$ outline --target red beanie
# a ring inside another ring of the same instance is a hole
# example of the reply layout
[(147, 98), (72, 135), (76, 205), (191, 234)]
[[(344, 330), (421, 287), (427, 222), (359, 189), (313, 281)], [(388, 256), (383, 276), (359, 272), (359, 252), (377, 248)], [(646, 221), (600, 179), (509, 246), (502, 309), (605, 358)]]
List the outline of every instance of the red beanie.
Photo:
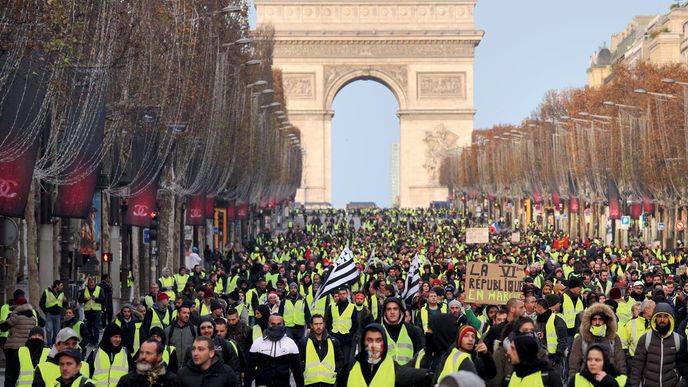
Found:
[(463, 325), (459, 330), (458, 338), (458, 342), (457, 343), (459, 348), (461, 347), (461, 343), (464, 335), (469, 332), (471, 332), (475, 335), (477, 336), (477, 332), (476, 329), (469, 325)]
[(161, 301), (170, 298), (168, 294), (164, 292), (160, 292), (157, 296), (157, 301)]
[(27, 303), (27, 301), (25, 297), (24, 296), (20, 296), (15, 299), (15, 304), (18, 305), (23, 305)]
[(214, 294), (213, 289), (207, 288), (204, 291), (204, 298), (210, 298), (214, 297)]

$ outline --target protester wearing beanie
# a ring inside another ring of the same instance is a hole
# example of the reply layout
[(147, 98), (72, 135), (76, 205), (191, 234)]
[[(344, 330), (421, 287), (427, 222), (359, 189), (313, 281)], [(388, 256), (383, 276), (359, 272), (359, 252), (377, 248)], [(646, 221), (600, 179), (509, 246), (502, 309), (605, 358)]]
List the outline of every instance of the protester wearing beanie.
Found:
[(476, 329), (469, 325), (460, 326), (457, 340), (454, 347), (447, 355), (442, 363), (442, 367), (438, 370), (437, 381), (441, 380), (451, 373), (458, 371), (468, 371), (478, 375), (484, 380), (488, 380), (492, 378), (496, 375), (496, 369), (494, 361), (485, 344), (477, 341), (477, 333)]
[(90, 354), (87, 361), (91, 372), (90, 379), (92, 379), (96, 385), (116, 385), (120, 378), (121, 378), (134, 369), (134, 363), (129, 353), (122, 345), (122, 336), (123, 332), (121, 328), (115, 324), (110, 324), (104, 329), (102, 338), (97, 349)]
[(555, 387), (562, 387), (560, 375), (556, 369), (550, 369), (548, 362), (539, 358), (538, 353), (540, 347), (538, 341), (534, 335), (530, 334), (521, 334), (513, 336), (513, 338), (505, 340), (505, 345), (507, 348), (507, 353), (513, 366), (514, 370), (511, 375), (507, 375), (505, 379), (504, 385), (510, 387), (542, 386)]

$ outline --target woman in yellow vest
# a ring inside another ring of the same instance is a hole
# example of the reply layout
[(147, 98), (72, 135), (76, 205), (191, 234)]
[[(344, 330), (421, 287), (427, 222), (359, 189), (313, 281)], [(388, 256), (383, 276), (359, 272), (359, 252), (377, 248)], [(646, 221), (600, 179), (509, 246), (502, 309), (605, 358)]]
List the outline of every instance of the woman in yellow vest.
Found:
[(626, 385), (627, 379), (626, 375), (621, 374), (614, 366), (610, 360), (608, 347), (600, 344), (593, 344), (588, 349), (586, 355), (586, 359), (584, 367), (568, 384), (569, 387), (594, 387), (598, 386), (607, 387), (622, 387)]
[(507, 350), (507, 354), (514, 369), (511, 375), (506, 375), (504, 385), (511, 387), (562, 387), (562, 382), (559, 373), (555, 370), (550, 368), (549, 362), (537, 356), (540, 349), (540, 345), (536, 336), (530, 333), (526, 333), (518, 335), (512, 336), (505, 339), (504, 345)]
[(104, 387), (116, 387), (119, 379), (134, 369), (134, 363), (130, 355), (122, 345), (122, 329), (115, 324), (111, 324), (105, 328), (98, 349), (93, 351), (89, 356), (87, 361), (90, 367), (91, 372), (90, 377), (96, 385)]

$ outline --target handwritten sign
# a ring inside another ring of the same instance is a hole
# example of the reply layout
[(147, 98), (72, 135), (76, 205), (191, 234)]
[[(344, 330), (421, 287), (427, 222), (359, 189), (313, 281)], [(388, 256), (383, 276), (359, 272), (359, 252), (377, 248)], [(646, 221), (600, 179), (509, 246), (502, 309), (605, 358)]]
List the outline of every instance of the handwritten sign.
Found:
[(489, 243), (489, 228), (466, 228), (466, 244), (470, 244)]
[(511, 234), (510, 241), (513, 243), (520, 243), (521, 237), (520, 232), (514, 232)]
[(468, 262), (466, 270), (465, 290), (467, 302), (499, 305), (506, 304), (509, 299), (514, 298), (519, 298), (522, 293), (524, 273), (524, 267), (520, 265), (474, 262)]

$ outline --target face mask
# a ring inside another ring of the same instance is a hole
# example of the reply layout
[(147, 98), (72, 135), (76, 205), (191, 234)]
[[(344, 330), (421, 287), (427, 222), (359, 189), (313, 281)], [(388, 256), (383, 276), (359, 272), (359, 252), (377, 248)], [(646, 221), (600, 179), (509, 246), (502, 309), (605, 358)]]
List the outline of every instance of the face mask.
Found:
[(279, 341), (286, 333), (286, 327), (284, 326), (272, 326), (267, 329), (267, 338), (271, 341)]
[(600, 326), (591, 326), (589, 331), (593, 334), (591, 335), (598, 337), (602, 337), (606, 336), (607, 327), (605, 323), (604, 325)]
[(381, 343), (371, 343), (366, 347), (367, 355), (367, 359), (368, 363), (373, 364), (378, 364), (382, 359), (382, 354), (385, 346)]

